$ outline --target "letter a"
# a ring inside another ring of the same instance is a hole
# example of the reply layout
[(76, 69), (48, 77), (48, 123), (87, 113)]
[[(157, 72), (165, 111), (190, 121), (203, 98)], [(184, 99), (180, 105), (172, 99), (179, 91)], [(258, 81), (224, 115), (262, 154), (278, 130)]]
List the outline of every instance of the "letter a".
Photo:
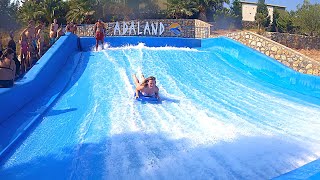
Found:
[(144, 35), (146, 35), (146, 31), (148, 31), (149, 35), (151, 34), (149, 24), (150, 23), (146, 22), (144, 30)]
[(134, 21), (131, 21), (131, 24), (129, 30), (129, 35), (131, 35), (132, 30), (134, 32), (133, 35), (136, 35), (136, 33)]
[(117, 30), (120, 36), (121, 33), (120, 30), (119, 22), (116, 22), (114, 29), (114, 35), (116, 35)]

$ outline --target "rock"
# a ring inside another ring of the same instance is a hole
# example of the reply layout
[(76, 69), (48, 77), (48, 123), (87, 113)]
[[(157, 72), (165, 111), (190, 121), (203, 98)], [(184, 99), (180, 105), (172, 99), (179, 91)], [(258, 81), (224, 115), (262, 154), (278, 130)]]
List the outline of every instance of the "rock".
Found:
[(283, 61), (283, 64), (289, 67), (290, 67), (290, 63), (286, 62), (288, 61)]
[(257, 46), (260, 47), (262, 46), (262, 43), (261, 42), (257, 42)]
[[(308, 64), (306, 67), (307, 70), (311, 69), (313, 66), (312, 64)], [(308, 74), (309, 74), (309, 73), (308, 72)]]
[(278, 49), (274, 46), (272, 48), (271, 46), (271, 51), (276, 52), (277, 52)]
[(271, 54), (269, 53), (271, 52), (267, 51), (264, 53), (268, 56)]
[(307, 74), (313, 74), (313, 69), (308, 69), (307, 72)]

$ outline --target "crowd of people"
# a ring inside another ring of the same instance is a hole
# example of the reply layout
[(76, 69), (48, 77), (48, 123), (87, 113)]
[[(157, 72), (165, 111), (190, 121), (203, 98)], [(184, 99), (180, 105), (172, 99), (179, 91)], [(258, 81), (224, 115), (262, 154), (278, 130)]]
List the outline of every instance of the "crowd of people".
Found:
[[(69, 32), (76, 33), (77, 27), (73, 22), (66, 24), (65, 30), (61, 24), (59, 27), (55, 18), (50, 26), (49, 33), (49, 38), (45, 30), (45, 25), (41, 22), (36, 26), (34, 21), (30, 20), (26, 28), (21, 32), (19, 40), (19, 55), (17, 51), (17, 46), (14, 37), (14, 32), (10, 32), (10, 39), (5, 47), (2, 43), (2, 38), (0, 34), (0, 87), (5, 88), (13, 86), (15, 80), (16, 80), (23, 76), (27, 71), (31, 69), (34, 64), (40, 59), (47, 49), (53, 45), (58, 38), (62, 36), (65, 32)], [(50, 40), (47, 43), (46, 39)]]

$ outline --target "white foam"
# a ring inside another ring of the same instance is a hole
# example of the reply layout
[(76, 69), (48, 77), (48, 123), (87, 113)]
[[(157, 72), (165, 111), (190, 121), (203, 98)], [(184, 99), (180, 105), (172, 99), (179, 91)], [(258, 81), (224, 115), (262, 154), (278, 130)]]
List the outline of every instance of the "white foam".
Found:
[(117, 50), (121, 49), (122, 50), (137, 49), (141, 49), (150, 50), (154, 51), (154, 50), (171, 51), (186, 51), (197, 52), (198, 50), (193, 48), (181, 47), (168, 46), (156, 47), (151, 47), (147, 46), (143, 43), (139, 43), (138, 45), (127, 45), (119, 47), (109, 47), (105, 49), (110, 50)]

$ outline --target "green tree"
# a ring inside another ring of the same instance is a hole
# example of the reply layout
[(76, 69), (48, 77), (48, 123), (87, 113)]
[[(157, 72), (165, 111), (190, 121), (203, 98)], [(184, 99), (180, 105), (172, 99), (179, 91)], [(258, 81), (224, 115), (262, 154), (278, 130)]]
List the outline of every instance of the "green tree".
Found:
[(29, 20), (33, 20), (38, 21), (44, 18), (44, 14), (40, 5), (37, 1), (31, 1), (30, 0), (22, 2), (22, 4), (19, 8), (18, 13), (19, 20), (23, 22), (23, 23), (27, 23)]
[(0, 3), (0, 15), (1, 13), (0, 20), (0, 29), (5, 30), (9, 30), (13, 29), (18, 26), (18, 24), (16, 20), (18, 4), (14, 2), (12, 3), (11, 4), (10, 0), (1, 0)]
[(193, 15), (198, 11), (198, 10), (194, 1), (190, 0), (168, 0), (166, 6), (167, 4), (167, 16), (169, 17), (178, 19), (179, 18), (187, 18)]
[(269, 17), (268, 12), (267, 5), (265, 4), (265, 0), (258, 0), (257, 9), (256, 15), (255, 16), (255, 20), (258, 26), (259, 32), (262, 28), (267, 27), (268, 27), (270, 23), (270, 15)]
[(235, 23), (235, 16), (232, 14), (231, 9), (225, 8), (221, 8), (223, 9), (220, 9), (215, 12), (214, 19), (215, 25), (217, 29), (226, 29), (233, 28)]
[[(135, 4), (139, 5), (138, 6), (138, 8), (133, 8), (134, 11), (135, 9), (135, 13), (138, 17), (143, 18), (156, 18), (161, 17), (160, 6), (155, 2), (159, 2), (160, 1), (150, 0), (135, 0), (139, 2)], [(131, 5), (131, 7), (134, 2), (136, 1), (132, 0), (128, 2), (132, 2), (132, 3), (128, 5)]]
[(304, 2), (302, 6), (298, 6), (298, 9), (295, 15), (295, 17), (293, 21), (293, 24), (298, 27), (301, 33), (303, 33), (314, 36), (315, 35), (320, 35), (320, 4), (316, 4), (312, 5), (308, 0), (304, 0)]
[(209, 21), (213, 20), (212, 17), (214, 17), (214, 14), (219, 13), (226, 10), (222, 10), (224, 9), (224, 3), (230, 4), (229, 3), (231, 2), (228, 0), (195, 0), (196, 4), (197, 2), (197, 7), (199, 14), (199, 19), (205, 21)]
[(89, 16), (94, 16), (92, 15), (96, 12), (95, 11), (93, 8), (94, 2), (93, 2), (90, 0), (70, 0), (69, 2), (68, 0), (69, 8), (70, 9), (67, 13), (66, 18), (67, 16), (67, 21), (72, 21), (79, 24), (80, 24), (86, 21)]
[(66, 15), (68, 8), (66, 2), (62, 0), (42, 0), (39, 5), (41, 6), (41, 10), (42, 14), (45, 19), (45, 21), (49, 23), (53, 21), (53, 19), (64, 19), (64, 18)]
[(234, 23), (236, 28), (242, 28), (242, 6), (240, 0), (234, 0), (230, 9), (231, 9), (231, 14), (233, 15), (234, 19)]

